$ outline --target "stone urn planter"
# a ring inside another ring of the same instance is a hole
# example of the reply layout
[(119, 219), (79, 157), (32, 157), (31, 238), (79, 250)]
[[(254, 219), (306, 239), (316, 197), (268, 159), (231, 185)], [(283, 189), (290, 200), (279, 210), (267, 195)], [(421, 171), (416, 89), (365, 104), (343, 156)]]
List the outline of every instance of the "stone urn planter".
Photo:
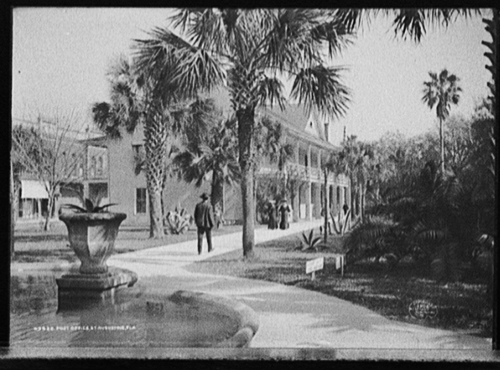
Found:
[(100, 274), (105, 273), (109, 270), (106, 261), (113, 252), (115, 240), (118, 233), (119, 226), (126, 217), (125, 213), (98, 212), (100, 213), (74, 213), (60, 214), (59, 219), (67, 225), (70, 246), (74, 251), (81, 262), (81, 265), (79, 270), (81, 274)]

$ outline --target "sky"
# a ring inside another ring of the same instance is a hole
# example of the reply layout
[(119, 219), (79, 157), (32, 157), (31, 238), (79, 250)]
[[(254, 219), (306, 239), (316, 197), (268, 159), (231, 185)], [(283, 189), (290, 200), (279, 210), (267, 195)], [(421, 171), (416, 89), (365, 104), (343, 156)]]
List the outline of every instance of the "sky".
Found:
[[(461, 19), (446, 28), (430, 28), (419, 44), (394, 38), (390, 19), (379, 17), (359, 31), (352, 44), (328, 64), (346, 66), (342, 81), (352, 90), (352, 99), (347, 115), (338, 119), (337, 125), (346, 126), (347, 135), (355, 135), (362, 140), (375, 140), (388, 131), (398, 131), (408, 136), (416, 135), (437, 127), (436, 114), (421, 102), (423, 82), (429, 80), (428, 71), (439, 72), (445, 68), (459, 77), (463, 93), (459, 106), (452, 109), (452, 114), (470, 115), (476, 102), (488, 94), (487, 84), (491, 74), (483, 67), (489, 62), (483, 54), (487, 49), (480, 42), (491, 40), (479, 16), (467, 20)], [(146, 32), (154, 27), (167, 25), (172, 9), (122, 8), (16, 8), (13, 13), (12, 114), (14, 118), (28, 118), (39, 112), (50, 114), (55, 111), (78, 111), (90, 123), (90, 108), (93, 103), (109, 100), (109, 86), (106, 75), (110, 66), (119, 55), (128, 53), (133, 39), (147, 38)], [(483, 16), (489, 17), (490, 13), (486, 11)]]

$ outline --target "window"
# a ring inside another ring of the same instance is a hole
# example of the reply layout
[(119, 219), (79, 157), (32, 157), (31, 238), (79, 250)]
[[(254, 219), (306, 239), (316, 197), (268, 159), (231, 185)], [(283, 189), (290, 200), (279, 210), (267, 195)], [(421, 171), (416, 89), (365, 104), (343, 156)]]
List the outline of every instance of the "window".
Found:
[(59, 193), (60, 191), (60, 196), (64, 198), (75, 198), (78, 196), (77, 193), (83, 194), (84, 188), (83, 189), (83, 184), (77, 183), (64, 183), (60, 185)]
[(146, 213), (146, 188), (136, 188), (136, 214), (145, 213)]
[(102, 176), (103, 172), (103, 158), (101, 155), (98, 159), (97, 164), (97, 174), (98, 176)]
[(108, 184), (106, 183), (89, 183), (89, 196), (91, 199), (96, 198), (101, 195), (101, 199), (106, 198), (108, 198)]
[(95, 176), (96, 168), (96, 158), (94, 157), (91, 158), (90, 167), (90, 177), (94, 177)]

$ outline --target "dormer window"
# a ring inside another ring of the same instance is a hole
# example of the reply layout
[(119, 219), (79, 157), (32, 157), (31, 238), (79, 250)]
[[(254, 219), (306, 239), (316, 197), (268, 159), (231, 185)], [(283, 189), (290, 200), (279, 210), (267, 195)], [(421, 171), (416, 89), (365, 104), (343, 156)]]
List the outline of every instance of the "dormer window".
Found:
[(312, 120), (309, 124), (309, 125), (312, 129), (313, 126), (313, 124)]

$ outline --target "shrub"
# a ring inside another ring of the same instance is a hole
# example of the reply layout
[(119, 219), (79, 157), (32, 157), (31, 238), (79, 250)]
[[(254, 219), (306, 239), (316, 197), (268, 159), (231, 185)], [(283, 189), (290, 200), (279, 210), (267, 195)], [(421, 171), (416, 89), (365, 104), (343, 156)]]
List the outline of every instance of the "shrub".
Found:
[(352, 263), (362, 259), (375, 257), (378, 261), (383, 257), (389, 262), (390, 267), (394, 267), (407, 252), (406, 247), (406, 236), (397, 223), (386, 217), (380, 216), (367, 217), (365, 221), (351, 231), (345, 242), (346, 254)]

